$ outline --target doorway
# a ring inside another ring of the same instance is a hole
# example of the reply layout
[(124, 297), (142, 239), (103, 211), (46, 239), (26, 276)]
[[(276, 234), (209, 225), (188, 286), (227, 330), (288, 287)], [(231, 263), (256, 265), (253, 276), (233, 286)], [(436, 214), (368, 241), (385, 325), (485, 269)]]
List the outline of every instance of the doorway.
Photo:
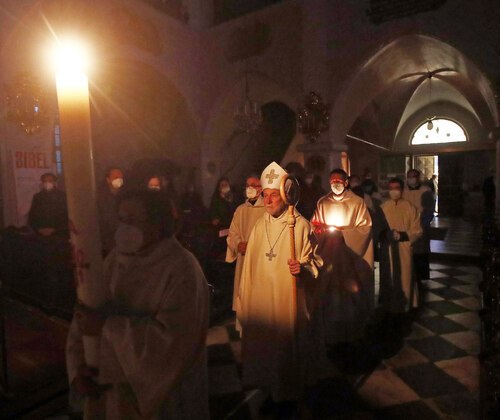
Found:
[(438, 189), (439, 169), (439, 155), (412, 155), (412, 168), (421, 171), (422, 177), (421, 182), (429, 186), (433, 192), (435, 200), (435, 207), (434, 211), (437, 215), (438, 211), (439, 195)]

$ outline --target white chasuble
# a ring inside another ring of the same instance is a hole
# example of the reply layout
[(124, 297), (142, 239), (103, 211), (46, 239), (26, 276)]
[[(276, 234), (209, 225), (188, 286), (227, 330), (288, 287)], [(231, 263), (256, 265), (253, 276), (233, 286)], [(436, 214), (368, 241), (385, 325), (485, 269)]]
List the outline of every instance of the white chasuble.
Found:
[(318, 252), (324, 262), (320, 277), (322, 292), (322, 306), (320, 312), (316, 316), (321, 319), (316, 321), (322, 323), (327, 344), (332, 344), (343, 341), (352, 341), (363, 336), (365, 325), (374, 308), (373, 246), (371, 230), (372, 220), (363, 199), (350, 191), (346, 190), (338, 199), (331, 193), (327, 194), (318, 201), (317, 208), (311, 221), (314, 226), (319, 245)]
[(229, 229), (229, 233), (227, 239), (227, 243), (226, 262), (231, 263), (236, 260), (236, 265), (235, 269), (233, 295), (233, 310), (236, 310), (236, 301), (238, 294), (241, 275), (245, 256), (237, 251), (239, 242), (248, 242), (251, 232), (257, 220), (262, 217), (265, 211), (263, 199), (260, 195), (257, 200), (253, 205), (247, 200), (236, 209)]
[(317, 285), (316, 279), (321, 262), (315, 254), (316, 243), (311, 242), (312, 233), (311, 224), (295, 211), (295, 246), (296, 258), (302, 265), (301, 274), (297, 281), (297, 317), (294, 312), (293, 280), (289, 270), (288, 261), (290, 257), (290, 237), (286, 211), (280, 216), (275, 218), (266, 213), (256, 222), (248, 243), (239, 289), (237, 315), (243, 327), (242, 344), (243, 380), (246, 385), (267, 387), (275, 401), (296, 400), (300, 391), (298, 370), (302, 376), (307, 367), (304, 343), (310, 312), (314, 297), (314, 289)]

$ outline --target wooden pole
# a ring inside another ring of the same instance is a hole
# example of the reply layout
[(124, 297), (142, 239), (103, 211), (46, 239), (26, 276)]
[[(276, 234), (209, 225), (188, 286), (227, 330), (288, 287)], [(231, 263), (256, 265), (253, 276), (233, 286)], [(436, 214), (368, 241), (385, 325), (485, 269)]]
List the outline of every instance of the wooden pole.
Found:
[[(295, 246), (295, 236), (294, 232), (295, 222), (295, 217), (294, 213), (295, 205), (288, 205), (288, 222), (290, 241), (290, 258), (294, 260), (296, 259)], [(296, 281), (296, 277), (292, 275), (292, 280), (293, 306), (294, 310), (293, 310), (295, 321), (295, 329), (297, 329), (297, 322), (298, 318), (297, 311), (297, 300)]]

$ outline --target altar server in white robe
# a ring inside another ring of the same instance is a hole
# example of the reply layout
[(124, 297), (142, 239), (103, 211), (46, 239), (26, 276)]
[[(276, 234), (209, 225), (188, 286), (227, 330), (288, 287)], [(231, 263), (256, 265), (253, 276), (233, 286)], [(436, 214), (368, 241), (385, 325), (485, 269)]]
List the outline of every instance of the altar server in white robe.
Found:
[(321, 313), (326, 343), (330, 345), (352, 342), (362, 337), (364, 333), (364, 328), (373, 310), (374, 304), (374, 288), (373, 265), (374, 261), (372, 235), (372, 220), (363, 199), (347, 189), (347, 173), (341, 169), (334, 169), (330, 174), (330, 183), (332, 191), (319, 200), (312, 220), (319, 243), (318, 252), (325, 264), (320, 275), (323, 297)]
[(418, 289), (416, 280), (413, 275), (413, 265), (412, 261), (413, 245), (422, 235), (422, 230), (418, 211), (410, 202), (402, 198), (402, 192), (404, 188), (404, 182), (397, 178), (391, 178), (388, 183), (390, 198), (381, 205), (388, 227), (386, 231), (382, 234), (380, 254), (380, 302), (384, 308), (393, 314), (402, 314), (418, 306)]
[[(262, 196), (262, 188), (260, 178), (254, 174), (246, 178), (246, 195), (247, 199), (235, 211), (229, 230), (227, 242), (226, 262), (231, 263), (236, 261), (234, 280), (233, 297), (233, 310), (236, 311), (236, 302), (238, 294), (241, 275), (248, 241), (251, 232), (256, 222), (265, 212), (264, 202)], [(236, 329), (241, 330), (239, 320), (236, 320)]]
[(402, 193), (402, 197), (416, 207), (417, 211), (419, 212), (422, 231), (422, 235), (417, 239), (413, 245), (413, 258), (414, 268), (418, 281), (430, 278), (430, 271), (429, 260), (431, 251), (430, 247), (431, 225), (434, 215), (435, 202), (433, 194), (430, 188), (426, 185), (422, 184), (422, 175), (420, 171), (416, 169), (412, 169), (407, 172), (407, 184)]
[[(274, 403), (297, 401), (300, 397), (301, 384), (306, 374), (307, 364), (305, 348), (306, 342), (310, 342), (306, 335), (318, 269), (321, 264), (315, 253), (315, 246), (310, 223), (295, 210), (295, 245), (296, 259), (290, 259), (290, 239), (287, 221), (287, 207), (280, 195), (280, 183), (286, 172), (273, 161), (262, 173), (261, 180), (266, 213), (257, 221), (249, 238), (239, 290), (237, 315), (243, 327), (242, 344), (243, 382), (248, 386), (259, 386), (269, 391)], [(296, 282), (296, 314), (295, 309), (294, 282)], [(318, 356), (308, 353), (312, 357)]]
[[(72, 392), (85, 398), (85, 418), (93, 419), (209, 419), (205, 341), (208, 327), (208, 289), (204, 275), (195, 257), (180, 245), (173, 235), (173, 224), (168, 200), (150, 191), (129, 191), (121, 198), (118, 210), (120, 222), (116, 235), (116, 247), (105, 260), (104, 280), (108, 289), (108, 302), (103, 309), (92, 311), (80, 305), (75, 311), (67, 342), (67, 368)], [(99, 371), (94, 371), (85, 365), (82, 341), (82, 335), (100, 336)]]

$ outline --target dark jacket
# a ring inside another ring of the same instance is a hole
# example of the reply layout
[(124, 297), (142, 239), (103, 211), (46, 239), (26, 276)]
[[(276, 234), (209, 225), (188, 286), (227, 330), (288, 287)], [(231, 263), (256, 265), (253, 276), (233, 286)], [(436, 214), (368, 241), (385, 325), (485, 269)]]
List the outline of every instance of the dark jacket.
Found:
[(44, 190), (35, 194), (33, 198), (30, 210), (28, 216), (28, 225), (35, 230), (43, 228), (51, 228), (55, 229), (55, 234), (65, 235), (69, 235), (68, 224), (68, 214), (67, 209), (66, 194), (56, 188), (50, 191)]

